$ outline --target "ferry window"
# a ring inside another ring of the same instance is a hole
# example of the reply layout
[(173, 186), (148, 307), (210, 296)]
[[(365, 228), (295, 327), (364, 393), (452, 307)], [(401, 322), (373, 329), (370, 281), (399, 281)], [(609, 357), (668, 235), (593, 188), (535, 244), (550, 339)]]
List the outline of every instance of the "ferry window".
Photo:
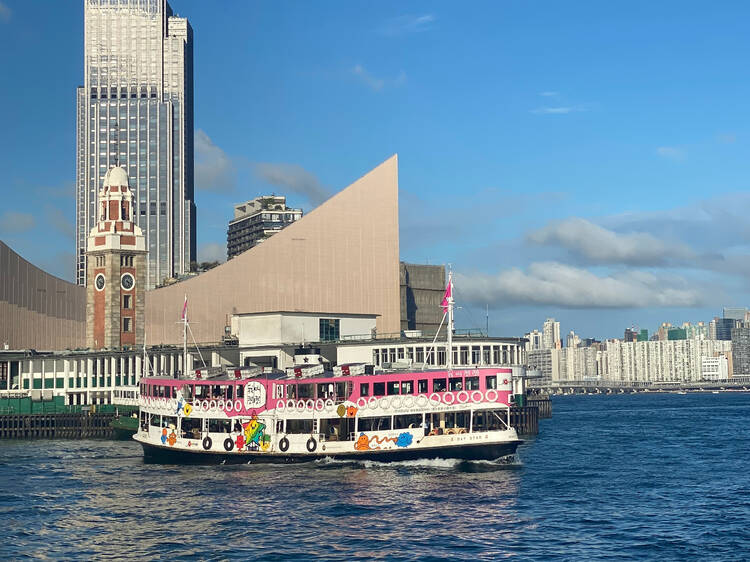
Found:
[(287, 395), (289, 399), (295, 399), (297, 396), (297, 386), (295, 385), (288, 385), (287, 388)]
[(184, 418), (184, 416), (181, 420), (181, 436), (184, 438), (188, 438), (199, 439), (202, 429), (202, 418)]
[(497, 387), (497, 377), (494, 375), (489, 375), (491, 376), (486, 376), (486, 388), (489, 389), (496, 389)]
[(466, 385), (465, 389), (470, 391), (473, 390), (478, 390), (479, 388), (479, 378), (480, 377), (477, 376), (473, 377), (467, 377), (465, 380)]
[(461, 433), (468, 431), (469, 425), (469, 418), (470, 412), (466, 411), (460, 412), (445, 412), (445, 424), (447, 429), (459, 429)]
[(156, 427), (160, 427), (160, 416), (156, 414), (151, 414), (150, 421), (150, 425)]
[(487, 412), (487, 418), (488, 430), (503, 430), (507, 429), (506, 422), (505, 424), (506, 416), (506, 412), (502, 410), (491, 410)]
[(335, 387), (336, 395), (341, 399), (347, 399), (350, 393), (347, 388), (347, 383), (341, 382), (336, 382)]
[(298, 397), (301, 399), (308, 399), (313, 398), (313, 384), (299, 384), (298, 387)]
[(422, 422), (422, 414), (411, 414), (409, 415), (394, 416), (394, 422), (393, 429), (413, 428), (417, 428), (421, 426)]
[(212, 398), (216, 399), (223, 398), (224, 398), (224, 387), (223, 387), (216, 385), (212, 387)]
[(427, 393), (428, 391), (428, 380), (426, 379), (419, 379), (418, 382), (417, 389), (418, 387), (418, 393)]
[(459, 391), (463, 390), (463, 380), (460, 378), (455, 378), (450, 380), (449, 385), (449, 389), (452, 391)]
[(446, 363), (446, 352), (445, 348), (440, 347), (442, 348), (438, 348), (437, 357), (437, 364), (440, 365), (445, 365)]
[(209, 419), (208, 426), (209, 432), (214, 433), (231, 433), (231, 420), (227, 419)]
[(402, 381), (401, 384), (401, 393), (404, 394), (412, 394), (413, 392), (413, 381)]
[(280, 384), (276, 384), (275, 386), (274, 384), (274, 398), (278, 399), (283, 398), (284, 398), (284, 385)]
[(329, 398), (328, 385), (328, 383), (318, 383), (316, 386), (316, 397), (319, 398), (325, 399)]
[(433, 382), (433, 392), (441, 392), (446, 390), (446, 379), (434, 379)]
[(419, 363), (423, 363), (424, 361), (424, 348), (420, 347), (416, 347), (416, 362)]
[(376, 365), (380, 365), (380, 356), (379, 349), (374, 349), (373, 352), (373, 364)]
[(468, 364), (469, 360), (469, 350), (468, 346), (461, 346), (460, 351), (460, 357), (459, 364), (466, 365)]
[(388, 417), (360, 418), (358, 422), (358, 427), (359, 431), (372, 431), (391, 430), (391, 418), (389, 415)]
[(181, 390), (183, 398), (187, 401), (192, 401), (193, 399), (194, 389), (193, 385), (184, 385)]
[(195, 397), (197, 400), (201, 400), (209, 398), (208, 397), (208, 387), (204, 385), (196, 385), (195, 390)]
[(227, 399), (232, 400), (234, 397), (234, 385), (229, 385), (226, 390), (226, 395)]
[(312, 433), (313, 425), (313, 419), (287, 419), (287, 433), (292, 434), (308, 434)]
[(400, 385), (398, 381), (394, 381), (396, 382), (388, 382), (387, 385), (387, 395), (395, 395), (399, 394), (399, 387)]
[(492, 346), (493, 358), (493, 364), (498, 365), (500, 364), (500, 347), (498, 346)]
[(490, 364), (490, 348), (488, 347), (484, 347), (482, 348), (483, 358), (483, 363), (486, 364)]
[(472, 425), (472, 429), (474, 432), (485, 431), (487, 430), (487, 411), (476, 411), (473, 416)]
[(475, 365), (479, 364), (480, 360), (480, 347), (478, 346), (472, 346), (471, 351), (471, 363)]
[(176, 428), (177, 426), (177, 418), (174, 416), (162, 416), (162, 427)]
[(361, 383), (360, 386), (360, 395), (364, 397), (369, 396), (369, 383)]
[[(244, 386), (239, 384), (236, 388), (236, 398), (241, 399), (244, 397)], [(278, 385), (281, 386), (283, 385)]]
[(381, 396), (385, 395), (385, 383), (383, 382), (377, 382), (373, 384), (373, 395), (376, 396)]

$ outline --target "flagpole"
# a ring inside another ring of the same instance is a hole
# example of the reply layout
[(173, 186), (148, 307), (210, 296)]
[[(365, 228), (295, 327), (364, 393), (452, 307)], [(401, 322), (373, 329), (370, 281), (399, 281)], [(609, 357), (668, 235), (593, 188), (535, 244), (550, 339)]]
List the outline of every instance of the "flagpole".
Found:
[(447, 351), (446, 366), (449, 371), (452, 370), (453, 363), (452, 359), (452, 347), (453, 325), (453, 295), (452, 272), (450, 269), (449, 271), (447, 303), (448, 322), (447, 325)]
[(187, 308), (187, 296), (185, 293), (185, 301), (183, 309), (183, 367), (182, 371), (184, 377), (187, 372)]

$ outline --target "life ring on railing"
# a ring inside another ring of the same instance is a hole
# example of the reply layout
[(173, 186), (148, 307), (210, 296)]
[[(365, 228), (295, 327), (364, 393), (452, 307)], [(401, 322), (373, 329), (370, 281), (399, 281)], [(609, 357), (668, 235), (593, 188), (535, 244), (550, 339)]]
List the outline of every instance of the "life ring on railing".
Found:
[(240, 412), (242, 409), (242, 404), (241, 400), (237, 399), (236, 401), (235, 399), (235, 412)]
[(391, 406), (392, 408), (397, 409), (401, 408), (403, 404), (403, 398), (399, 395), (395, 395), (391, 400)]
[(285, 410), (286, 406), (286, 404), (284, 400), (282, 399), (283, 400), (278, 400), (276, 404), (276, 409), (281, 412), (282, 412)]
[(334, 408), (335, 404), (334, 404), (333, 400), (329, 399), (326, 399), (324, 405), (325, 410), (331, 412)]
[(434, 405), (440, 404), (441, 400), (439, 395), (437, 393), (433, 392), (429, 397), (429, 401)]
[(289, 448), (289, 441), (286, 437), (282, 437), (279, 442), (279, 450), (282, 452), (286, 452)]
[(204, 450), (208, 450), (212, 448), (212, 442), (211, 437), (207, 436), (203, 439), (202, 444)]
[(318, 412), (319, 411), (323, 410), (325, 406), (325, 402), (322, 398), (318, 398), (315, 402), (315, 408)]
[(448, 391), (443, 396), (443, 402), (447, 405), (451, 405), (455, 403), (456, 399), (456, 397), (452, 392)]
[(315, 451), (317, 447), (317, 441), (312, 437), (310, 437), (307, 442), (306, 445), (307, 451), (311, 453)]
[(313, 411), (315, 407), (315, 403), (312, 399), (308, 399), (306, 403), (305, 404), (305, 409), (308, 411)]
[(287, 409), (290, 410), (294, 410), (296, 406), (296, 402), (292, 399), (288, 399), (286, 405)]
[(234, 410), (234, 405), (232, 401), (231, 400), (227, 400), (225, 404), (225, 407), (226, 411), (231, 412)]
[(378, 403), (379, 407), (383, 409), (387, 409), (390, 405), (390, 403), (387, 397), (383, 397), (382, 399), (381, 397)]
[(369, 398), (368, 403), (368, 408), (370, 409), (374, 409), (378, 407), (378, 399), (374, 396)]
[(168, 404), (168, 409), (171, 410), (176, 410), (176, 401), (173, 399), (169, 399)]
[(429, 399), (426, 395), (422, 394), (419, 394), (415, 400), (416, 406), (421, 408), (425, 407), (429, 403)]
[(216, 400), (211, 400), (209, 403), (209, 408), (211, 411), (215, 411), (217, 407), (217, 403)]
[(225, 408), (225, 403), (223, 399), (221, 399), (217, 401), (217, 408), (220, 410), (224, 410)]
[(209, 401), (207, 400), (203, 400), (203, 401), (201, 404), (201, 409), (205, 412), (207, 412), (209, 409)]
[(363, 397), (359, 397), (356, 402), (357, 407), (360, 409), (366, 409), (367, 405), (367, 400)]
[(508, 379), (504, 379), (503, 382), (503, 384), (507, 385), (509, 383)]
[(226, 451), (231, 451), (234, 447), (234, 441), (230, 438), (229, 437), (225, 439), (223, 444)]
[[(469, 401), (470, 399), (469, 394), (466, 390), (462, 390), (457, 393), (456, 398), (456, 399), (459, 403), (463, 404)], [(465, 396), (465, 398), (462, 397)]]
[(411, 395), (406, 395), (403, 399), (403, 404), (402, 404), (404, 408), (410, 408), (414, 407), (414, 405), (415, 401), (413, 396)]
[(483, 400), (483, 396), (481, 391), (477, 390), (476, 390), (471, 393), (471, 398), (472, 402), (477, 403), (481, 403)]
[(301, 413), (305, 411), (305, 404), (304, 400), (299, 400), (297, 403), (296, 407), (297, 411)]
[(486, 400), (490, 402), (497, 402), (498, 398), (498, 394), (496, 390), (494, 389), (490, 389), (486, 391), (485, 396)]

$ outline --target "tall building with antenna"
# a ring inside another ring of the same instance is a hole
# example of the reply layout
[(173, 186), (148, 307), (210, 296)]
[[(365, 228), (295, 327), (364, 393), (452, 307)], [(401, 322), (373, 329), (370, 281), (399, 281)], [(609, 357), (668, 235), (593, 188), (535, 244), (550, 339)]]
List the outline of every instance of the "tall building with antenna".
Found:
[(97, 194), (110, 167), (120, 165), (126, 170), (134, 198), (133, 209), (134, 221), (144, 232), (146, 247), (145, 286), (150, 289), (166, 278), (188, 271), (196, 253), (196, 211), (193, 196), (193, 76), (192, 28), (186, 18), (176, 17), (166, 0), (84, 0), (84, 85), (77, 88), (76, 211), (76, 282), (82, 286), (87, 284), (86, 240), (97, 219), (96, 206)]

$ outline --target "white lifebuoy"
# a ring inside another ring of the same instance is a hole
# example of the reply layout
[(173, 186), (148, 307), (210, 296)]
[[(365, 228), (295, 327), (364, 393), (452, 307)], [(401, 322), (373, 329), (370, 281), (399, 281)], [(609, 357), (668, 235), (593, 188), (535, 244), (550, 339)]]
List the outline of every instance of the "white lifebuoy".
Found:
[(441, 396), (434, 392), (429, 396), (429, 401), (434, 405), (439, 405), (441, 401), (440, 397)]
[(403, 402), (403, 398), (399, 395), (394, 395), (392, 399), (391, 400), (391, 407), (395, 409), (398, 409), (402, 407)]
[(378, 407), (378, 399), (374, 396), (369, 398), (368, 403), (368, 408), (370, 409), (374, 409)]
[(363, 397), (359, 397), (356, 402), (357, 407), (360, 409), (366, 409), (367, 405), (367, 400)]
[(315, 403), (314, 400), (310, 399), (308, 399), (305, 403), (305, 409), (308, 411), (313, 411), (315, 407)]
[(293, 399), (289, 399), (286, 405), (288, 410), (292, 410), (295, 409), (296, 405), (295, 401)]
[(456, 398), (456, 399), (459, 403), (463, 404), (469, 401), (470, 397), (468, 392), (464, 390), (462, 390), (457, 393)]
[(385, 409), (389, 409), (387, 408), (391, 405), (387, 397), (384, 397), (379, 400), (378, 404), (380, 408)]
[(507, 385), (509, 383), (508, 379), (504, 379), (503, 382), (504, 385)]
[(324, 409), (325, 405), (325, 403), (323, 399), (322, 398), (318, 398), (315, 402), (315, 409), (319, 411)]
[(477, 390), (476, 390), (471, 393), (471, 398), (472, 402), (477, 403), (481, 403), (483, 400), (483, 396), (481, 391)]
[(203, 401), (201, 404), (201, 408), (204, 412), (209, 410), (209, 404), (208, 400), (203, 400)]
[(443, 402), (448, 405), (452, 405), (456, 400), (456, 396), (451, 392), (449, 391), (444, 393), (443, 398)]
[(305, 411), (305, 404), (304, 400), (299, 400), (297, 403), (296, 407), (297, 411), (301, 413)]
[(232, 412), (234, 408), (233, 402), (231, 400), (227, 400), (225, 404), (225, 408), (227, 412)]
[(243, 408), (242, 409), (242, 404), (241, 400), (237, 399), (235, 402), (235, 410), (236, 412), (240, 412)]
[(225, 408), (225, 403), (223, 399), (219, 399), (217, 403), (217, 408), (220, 410), (224, 410)]
[(328, 399), (325, 402), (325, 410), (329, 412), (333, 411), (335, 405), (333, 401), (334, 400)]
[(498, 394), (496, 390), (494, 389), (490, 389), (486, 391), (485, 396), (486, 400), (490, 402), (497, 402), (498, 398)]
[(417, 407), (424, 408), (429, 403), (429, 399), (426, 395), (422, 394), (421, 394), (419, 395), (418, 395), (415, 401)]
[(280, 400), (278, 400), (276, 404), (276, 409), (281, 412), (282, 412), (285, 410), (286, 406), (286, 404), (284, 400), (282, 399)]
[(209, 408), (211, 411), (215, 411), (217, 407), (217, 403), (216, 400), (211, 400), (209, 403)]
[(406, 408), (413, 408), (414, 406), (415, 401), (413, 396), (411, 395), (406, 395), (403, 399), (403, 407)]

